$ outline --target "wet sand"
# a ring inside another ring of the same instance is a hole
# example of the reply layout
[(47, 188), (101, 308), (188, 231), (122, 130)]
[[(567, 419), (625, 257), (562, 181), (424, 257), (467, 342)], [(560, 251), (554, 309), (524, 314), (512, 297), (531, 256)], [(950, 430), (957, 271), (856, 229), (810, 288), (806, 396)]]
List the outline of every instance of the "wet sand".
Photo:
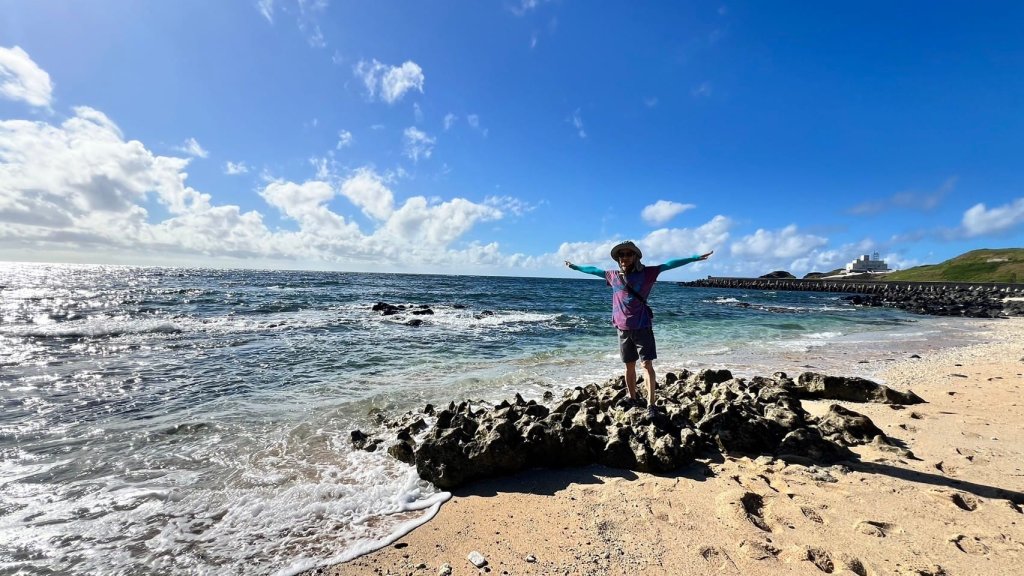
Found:
[[(899, 390), (911, 389), (928, 403), (898, 409), (878, 404), (839, 403), (868, 416), (897, 444), (853, 447), (858, 459), (832, 466), (804, 466), (766, 457), (701, 460), (670, 475), (655, 475), (600, 467), (533, 471), (474, 483), (456, 492), (434, 519), (387, 547), (344, 564), (315, 570), (310, 574), (506, 574), (612, 575), (701, 574), (994, 575), (1020, 574), (1024, 558), (1024, 318), (979, 322), (978, 344), (927, 352), (880, 365), (873, 379)], [(813, 414), (823, 414), (832, 401), (803, 402)], [(467, 557), (477, 551), (487, 562), (479, 569)]]

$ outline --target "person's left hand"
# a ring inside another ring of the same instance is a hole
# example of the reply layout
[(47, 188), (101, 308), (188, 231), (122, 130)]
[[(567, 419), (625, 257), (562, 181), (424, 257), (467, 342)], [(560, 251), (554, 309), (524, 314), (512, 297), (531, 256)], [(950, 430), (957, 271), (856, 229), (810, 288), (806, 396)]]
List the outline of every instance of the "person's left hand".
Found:
[(705, 260), (709, 258), (714, 252), (714, 250), (711, 251), (702, 255), (697, 259), (699, 260)]
[(565, 260), (564, 263), (567, 267), (571, 267), (572, 265), (571, 261)]

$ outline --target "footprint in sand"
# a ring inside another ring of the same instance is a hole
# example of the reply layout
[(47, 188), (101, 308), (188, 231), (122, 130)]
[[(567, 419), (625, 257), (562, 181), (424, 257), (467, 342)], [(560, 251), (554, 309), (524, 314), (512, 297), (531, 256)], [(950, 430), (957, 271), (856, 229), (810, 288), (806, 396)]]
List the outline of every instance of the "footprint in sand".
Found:
[(772, 532), (764, 518), (764, 501), (761, 495), (751, 492), (747, 492), (741, 497), (740, 502), (746, 515), (748, 520), (757, 527), (767, 532)]
[(835, 566), (830, 555), (823, 549), (813, 547), (808, 549), (808, 556), (810, 561), (821, 571), (827, 573), (831, 573), (835, 570)]
[(820, 515), (813, 509), (805, 506), (801, 506), (800, 509), (804, 516), (808, 519), (812, 521), (820, 524), (824, 524), (824, 521)]
[(836, 565), (829, 553), (823, 549), (815, 547), (810, 547), (794, 546), (783, 553), (783, 560), (786, 562), (798, 562), (809, 561), (820, 571), (826, 573), (832, 573), (836, 570)]
[(704, 546), (700, 548), (699, 553), (701, 556), (715, 571), (719, 572), (730, 569), (734, 571), (738, 570), (735, 564), (726, 552), (722, 548), (715, 546)]
[(865, 520), (857, 522), (854, 526), (854, 530), (862, 534), (883, 538), (886, 537), (895, 530), (896, 526), (892, 524), (884, 522)]
[(763, 541), (745, 539), (739, 543), (738, 547), (748, 558), (759, 561), (776, 559), (781, 551), (770, 543)]
[(772, 532), (765, 519), (764, 514), (765, 503), (763, 497), (755, 492), (743, 491), (727, 491), (718, 496), (718, 506), (719, 514), (724, 517), (740, 517), (759, 529), (766, 532)]
[(975, 511), (979, 506), (981, 501), (977, 498), (967, 493), (955, 492), (950, 492), (942, 490), (931, 490), (927, 493), (937, 500), (950, 502), (959, 508), (966, 511)]
[(926, 568), (900, 568), (898, 574), (900, 576), (948, 576), (948, 574), (944, 569), (944, 568), (938, 565), (934, 565)]
[(950, 541), (961, 551), (968, 554), (981, 556), (989, 553), (990, 548), (978, 537), (970, 537), (963, 535), (956, 535)]

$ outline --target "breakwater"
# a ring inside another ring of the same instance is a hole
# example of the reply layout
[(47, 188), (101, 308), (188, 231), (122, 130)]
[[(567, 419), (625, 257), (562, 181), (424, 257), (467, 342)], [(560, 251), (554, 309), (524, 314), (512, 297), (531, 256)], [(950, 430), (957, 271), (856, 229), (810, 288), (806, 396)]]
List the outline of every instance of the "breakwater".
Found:
[(709, 277), (705, 279), (678, 283), (682, 287), (767, 290), (793, 290), (850, 293), (849, 301), (857, 305), (894, 307), (921, 314), (991, 318), (1024, 315), (1024, 284), (995, 283), (883, 281), (861, 280), (761, 278)]

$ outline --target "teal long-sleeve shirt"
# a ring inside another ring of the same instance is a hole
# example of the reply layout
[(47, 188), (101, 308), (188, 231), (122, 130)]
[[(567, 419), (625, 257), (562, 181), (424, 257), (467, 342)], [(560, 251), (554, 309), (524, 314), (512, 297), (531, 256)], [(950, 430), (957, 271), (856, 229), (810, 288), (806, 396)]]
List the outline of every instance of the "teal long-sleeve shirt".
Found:
[[(685, 258), (672, 259), (658, 266), (660, 272), (666, 271), (700, 260), (699, 255)], [(592, 266), (579, 266), (574, 264), (570, 264), (570, 268), (574, 270), (604, 278), (605, 276), (605, 270)]]
[(613, 291), (612, 300), (612, 323), (621, 330), (632, 330), (652, 327), (653, 314), (650, 307), (646, 305), (646, 299), (660, 273), (701, 259), (697, 256), (687, 258), (674, 259), (657, 266), (650, 266), (623, 275), (617, 270), (604, 270), (591, 266), (568, 265), (571, 269), (604, 278)]

